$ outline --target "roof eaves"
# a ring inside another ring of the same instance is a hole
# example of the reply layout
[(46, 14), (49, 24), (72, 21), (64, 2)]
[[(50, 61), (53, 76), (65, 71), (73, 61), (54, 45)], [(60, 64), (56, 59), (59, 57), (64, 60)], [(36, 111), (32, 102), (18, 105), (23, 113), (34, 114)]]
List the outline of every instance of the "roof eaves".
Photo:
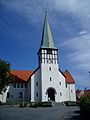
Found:
[(66, 79), (66, 77), (62, 71), (61, 70), (60, 68), (59, 71)]

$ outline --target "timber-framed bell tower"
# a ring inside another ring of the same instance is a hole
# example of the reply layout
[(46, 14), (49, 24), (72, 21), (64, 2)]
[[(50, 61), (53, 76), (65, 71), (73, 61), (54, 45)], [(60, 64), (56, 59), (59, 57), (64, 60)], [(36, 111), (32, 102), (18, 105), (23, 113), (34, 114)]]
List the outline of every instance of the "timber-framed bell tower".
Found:
[(52, 35), (49, 23), (48, 21), (47, 12), (45, 12), (45, 16), (43, 28), (42, 36), (40, 48), (38, 52), (39, 61), (39, 65), (43, 63), (44, 64), (58, 64), (58, 50), (55, 46)]

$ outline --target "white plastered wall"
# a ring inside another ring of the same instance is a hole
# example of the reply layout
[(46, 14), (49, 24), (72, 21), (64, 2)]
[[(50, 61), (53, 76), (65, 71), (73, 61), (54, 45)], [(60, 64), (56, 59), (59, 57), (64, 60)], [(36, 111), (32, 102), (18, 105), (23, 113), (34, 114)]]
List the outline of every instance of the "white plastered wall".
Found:
[(76, 95), (75, 88), (75, 84), (73, 83), (74, 84), (70, 83), (67, 83), (67, 101), (76, 101)]
[[(7, 102), (16, 102), (23, 101), (24, 99), (24, 101), (28, 100), (27, 95), (27, 88), (20, 88), (22, 87), (18, 88), (17, 87), (15, 88), (12, 86), (14, 85), (11, 85), (7, 87), (7, 90), (1, 95), (0, 93), (0, 101), (4, 103)], [(18, 97), (20, 96), (19, 93), (22, 92), (23, 96), (23, 98)], [(9, 93), (9, 98), (7, 98), (7, 93)], [(16, 82), (16, 84), (17, 84), (17, 83)]]
[[(66, 100), (66, 89), (65, 82), (65, 78), (60, 72), (58, 69), (58, 64), (47, 64), (49, 65), (45, 64), (41, 64), (41, 70), (42, 68), (41, 75), (42, 77), (41, 78), (42, 92), (42, 101), (48, 101), (48, 95), (46, 93), (47, 89), (52, 87), (53, 88), (56, 90), (55, 101), (57, 102), (61, 102)], [(51, 67), (51, 71), (50, 72), (49, 67)], [(52, 80), (50, 82), (50, 76)], [(62, 96), (59, 94), (62, 93)], [(60, 84), (61, 81), (61, 86)]]
[[(31, 76), (31, 100), (32, 102), (36, 101), (34, 102), (41, 101), (41, 81), (40, 83), (41, 79), (41, 75), (40, 68)], [(36, 82), (38, 82), (38, 86), (37, 87)], [(36, 95), (37, 93), (38, 95), (39, 96)]]

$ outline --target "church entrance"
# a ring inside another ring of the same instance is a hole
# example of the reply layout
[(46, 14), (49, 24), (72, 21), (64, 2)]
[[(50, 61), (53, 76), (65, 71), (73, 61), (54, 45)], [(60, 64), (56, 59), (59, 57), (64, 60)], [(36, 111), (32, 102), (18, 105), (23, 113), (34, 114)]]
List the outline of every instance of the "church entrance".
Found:
[(47, 91), (48, 96), (48, 100), (56, 101), (55, 100), (55, 96), (56, 90), (55, 92), (54, 88), (49, 88)]

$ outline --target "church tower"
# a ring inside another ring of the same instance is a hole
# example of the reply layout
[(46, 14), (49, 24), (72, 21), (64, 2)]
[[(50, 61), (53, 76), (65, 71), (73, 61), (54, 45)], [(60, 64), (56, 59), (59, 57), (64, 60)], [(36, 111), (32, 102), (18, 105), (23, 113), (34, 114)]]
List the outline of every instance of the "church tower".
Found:
[(45, 17), (44, 22), (42, 34), (41, 43), (38, 53), (38, 61), (39, 65), (37, 69), (35, 70), (31, 76), (29, 81), (30, 89), (30, 99), (32, 102), (36, 102), (40, 101), (43, 102), (47, 101), (52, 100), (56, 102), (71, 101), (75, 101), (75, 84), (71, 76), (68, 72), (63, 73), (59, 68), (58, 59), (58, 50), (55, 46), (54, 41), (52, 35), (51, 29), (48, 20), (47, 13), (45, 13)]
[(43, 31), (42, 35), (41, 44), (38, 54), (39, 58), (39, 65), (43, 63), (44, 65), (44, 63), (47, 64), (57, 64), (58, 62), (58, 56), (57, 58), (58, 54), (58, 50), (55, 46), (52, 35), (50, 27), (47, 16), (47, 13), (45, 13), (45, 18), (43, 27)]
[(66, 93), (64, 92), (66, 92), (65, 79), (64, 75), (59, 71), (58, 58), (58, 50), (55, 46), (51, 31), (51, 30), (48, 20), (47, 13), (45, 13), (45, 16), (42, 35), (40, 50), (39, 48), (38, 54), (40, 70), (40, 77), (41, 75), (40, 82), (40, 91), (42, 92), (38, 94), (41, 94), (41, 101), (45, 101), (52, 100), (58, 102), (65, 101), (66, 97)]

